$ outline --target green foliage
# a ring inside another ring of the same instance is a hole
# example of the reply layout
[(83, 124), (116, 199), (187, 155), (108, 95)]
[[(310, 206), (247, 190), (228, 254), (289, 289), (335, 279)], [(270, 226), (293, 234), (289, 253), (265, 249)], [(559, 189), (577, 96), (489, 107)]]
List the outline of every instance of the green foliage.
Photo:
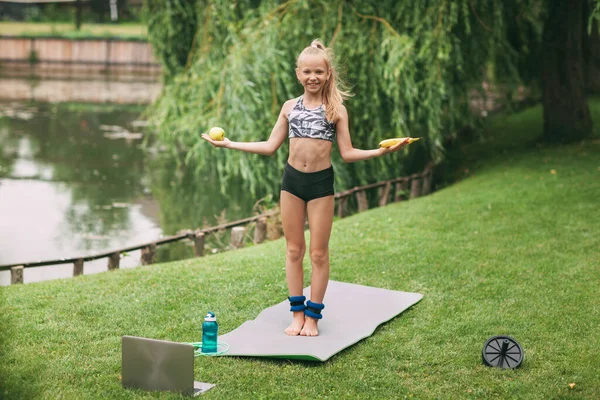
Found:
[[(5, 14), (10, 16), (15, 20), (29, 22), (67, 22), (72, 23), (74, 19), (76, 5), (74, 1), (71, 3), (62, 3), (38, 2), (38, 4), (19, 4), (11, 7), (3, 5)], [(109, 0), (88, 0), (83, 2), (84, 11), (82, 15), (82, 19), (84, 23), (110, 22), (110, 5)], [(140, 12), (139, 7), (129, 5), (129, 0), (117, 0), (118, 18), (119, 22), (127, 21), (131, 22), (140, 20)]]
[(26, 7), (23, 11), (23, 20), (29, 22), (69, 22), (73, 21), (73, 11), (72, 7), (65, 7), (58, 4), (54, 4), (50, 3), (41, 8), (39, 5)]
[[(346, 78), (356, 96), (347, 102), (353, 146), (360, 148), (375, 148), (381, 139), (408, 135), (424, 137), (422, 141), (410, 146), (408, 151), (417, 153), (401, 161), (394, 155), (345, 166), (336, 151), (333, 157), (337, 189), (420, 170), (428, 161), (440, 161), (444, 156), (444, 141), (466, 125), (475, 123), (469, 104), (469, 93), (485, 79), (514, 84), (519, 83), (519, 68), (534, 52), (530, 47), (530, 41), (539, 39), (540, 30), (537, 24), (539, 8), (533, 0), (524, 0), (512, 2), (472, 0), (415, 2), (379, 1), (290, 1), (234, 2), (213, 0), (198, 2), (196, 10), (197, 31), (184, 37), (177, 35), (178, 41), (196, 40), (183, 63), (183, 44), (173, 49), (166, 45), (174, 40), (177, 26), (171, 8), (174, 0), (153, 8), (153, 21), (149, 33), (163, 60), (177, 58), (179, 67), (186, 66), (165, 89), (163, 95), (148, 112), (158, 125), (158, 136), (175, 151), (186, 154), (185, 161), (202, 173), (209, 168), (218, 170), (223, 189), (233, 177), (242, 177), (249, 190), (278, 188), (282, 167), (287, 156), (286, 149), (280, 149), (273, 159), (231, 151), (216, 151), (199, 137), (212, 126), (222, 126), (232, 141), (266, 140), (284, 101), (302, 94), (302, 87), (297, 83), (294, 72), (296, 56), (317, 36), (334, 48), (342, 65), (346, 66)], [(489, 62), (495, 66), (493, 76), (486, 76)], [(170, 63), (167, 72), (180, 70)]]
[[(592, 9), (589, 17), (588, 24), (588, 34), (591, 34), (592, 27), (594, 22), (594, 20), (596, 20), (600, 21), (600, 1), (596, 0), (592, 0)], [(599, 32), (600, 30), (600, 24), (596, 24), (598, 25)]]
[(162, 62), (165, 76), (168, 80), (180, 72), (187, 62), (189, 53), (195, 40), (197, 25), (196, 0), (146, 0), (145, 4), (148, 27), (148, 37), (154, 49), (155, 53)]

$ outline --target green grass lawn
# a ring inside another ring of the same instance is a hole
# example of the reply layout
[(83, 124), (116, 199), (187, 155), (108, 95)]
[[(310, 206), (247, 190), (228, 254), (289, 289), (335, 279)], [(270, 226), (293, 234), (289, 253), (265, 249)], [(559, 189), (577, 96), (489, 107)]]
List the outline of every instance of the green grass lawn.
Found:
[[(469, 154), (485, 148), (494, 150), (465, 160), (469, 173), (458, 183), (425, 197), (374, 209), (335, 222), (331, 244), (331, 279), (359, 284), (424, 294), (424, 298), (409, 310), (377, 329), (373, 335), (322, 364), (251, 358), (196, 358), (195, 379), (218, 384), (202, 398), (347, 399), (367, 398), (600, 399), (600, 308), (597, 294), (600, 281), (600, 202), (600, 139), (559, 147), (539, 147), (531, 144), (541, 129), (541, 108), (535, 107), (513, 116), (497, 116), (490, 120), (487, 147), (476, 142), (461, 149)], [(284, 275), (284, 240), (279, 240), (252, 247), (197, 259), (53, 281), (1, 288), (0, 318), (4, 329), (0, 346), (0, 377), (5, 398), (113, 399), (180, 398), (177, 394), (122, 390), (120, 380), (120, 339), (125, 334), (182, 342), (200, 341), (202, 317), (209, 308), (217, 314), (222, 334), (230, 331), (287, 297)], [(482, 366), (481, 349), (488, 336), (506, 334), (516, 337), (525, 350), (525, 361), (519, 370), (502, 370)], [(600, 122), (600, 103), (592, 104), (597, 127)]]
[(13, 22), (0, 22), (0, 35), (10, 35), (32, 37), (39, 37), (54, 36), (70, 38), (93, 37), (98, 37), (102, 38), (107, 37), (134, 38), (146, 39), (147, 35), (147, 26), (143, 24), (128, 23), (122, 24), (82, 24), (80, 31), (75, 31), (75, 23), (35, 23)]

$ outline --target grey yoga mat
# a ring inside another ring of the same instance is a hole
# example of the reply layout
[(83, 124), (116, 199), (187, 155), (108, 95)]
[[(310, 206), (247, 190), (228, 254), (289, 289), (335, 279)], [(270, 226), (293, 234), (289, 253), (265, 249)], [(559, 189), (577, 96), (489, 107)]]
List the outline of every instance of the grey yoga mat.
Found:
[[(283, 331), (290, 323), (292, 317), (288, 300), (263, 310), (256, 319), (247, 321), (236, 329), (219, 337), (219, 341), (229, 344), (229, 351), (223, 355), (230, 356), (246, 356), (324, 361), (346, 348), (371, 335), (379, 325), (390, 320), (420, 300), (423, 294), (389, 290), (335, 281), (329, 281), (324, 301), (325, 308), (322, 312), (323, 318), (319, 323), (319, 337), (287, 336)], [(310, 300), (310, 286), (304, 289), (304, 295)]]

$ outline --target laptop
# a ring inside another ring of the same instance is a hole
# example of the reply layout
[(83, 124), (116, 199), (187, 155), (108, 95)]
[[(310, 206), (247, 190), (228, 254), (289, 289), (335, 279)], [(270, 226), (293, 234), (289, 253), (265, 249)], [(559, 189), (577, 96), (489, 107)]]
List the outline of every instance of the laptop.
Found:
[(155, 391), (175, 391), (190, 396), (196, 396), (205, 392), (216, 385), (194, 381), (194, 345), (132, 336), (122, 336), (122, 384), (124, 388), (137, 388)]

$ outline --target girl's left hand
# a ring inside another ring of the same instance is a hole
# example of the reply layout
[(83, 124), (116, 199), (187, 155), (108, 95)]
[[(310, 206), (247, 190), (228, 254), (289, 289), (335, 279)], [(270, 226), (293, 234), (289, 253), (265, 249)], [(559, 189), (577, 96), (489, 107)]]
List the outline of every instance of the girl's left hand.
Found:
[(216, 141), (211, 138), (210, 137), (210, 136), (204, 133), (200, 136), (204, 139), (210, 143), (215, 147), (220, 148), (227, 148), (231, 142), (230, 141), (229, 139), (225, 138), (224, 139), (220, 141)]
[(380, 148), (381, 154), (382, 155), (393, 152), (395, 152), (401, 149), (407, 145), (408, 145), (410, 138), (407, 137), (404, 141), (397, 143), (397, 144), (387, 148)]

